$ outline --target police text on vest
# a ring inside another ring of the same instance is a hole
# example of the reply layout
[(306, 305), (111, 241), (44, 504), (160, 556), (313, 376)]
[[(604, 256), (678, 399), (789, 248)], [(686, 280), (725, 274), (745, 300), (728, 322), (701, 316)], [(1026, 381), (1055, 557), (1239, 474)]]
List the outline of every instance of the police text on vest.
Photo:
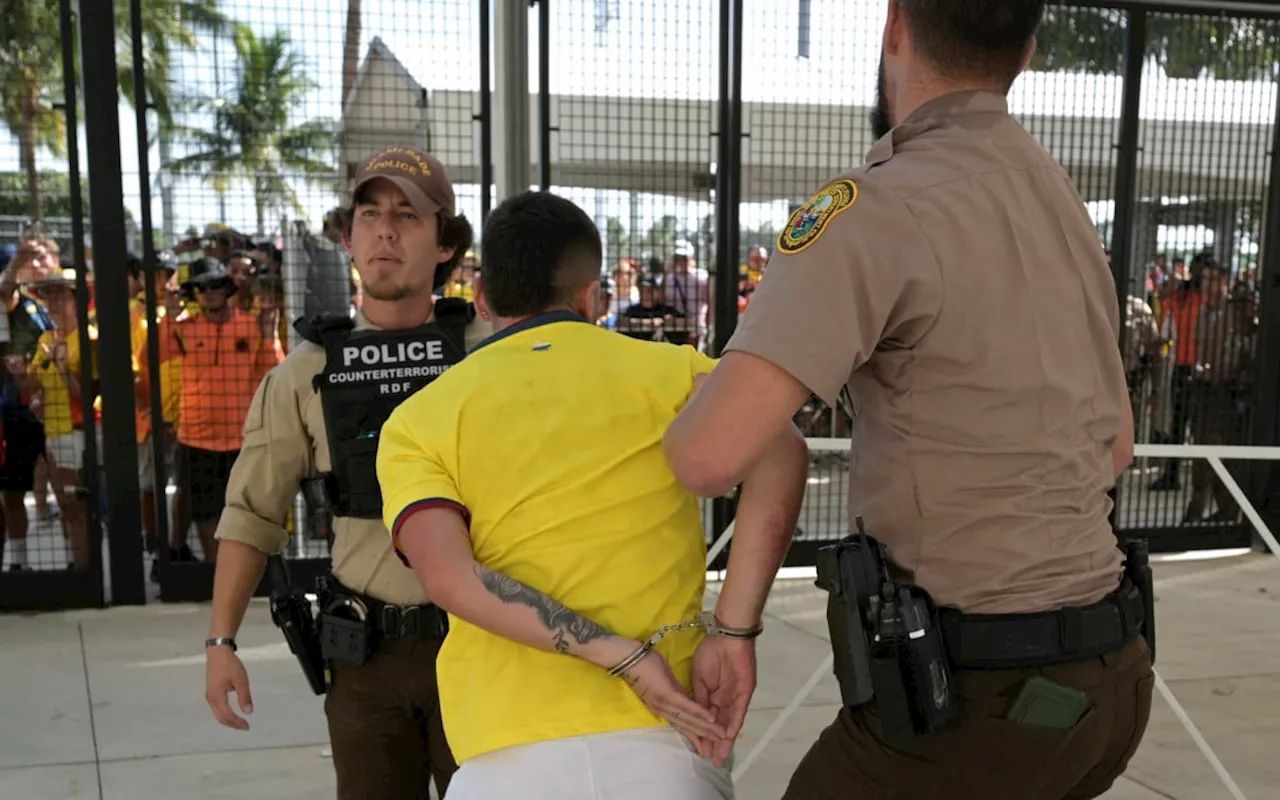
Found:
[(366, 366), (389, 365), (428, 360), (435, 361), (443, 358), (443, 342), (439, 340), (384, 343), (380, 345), (343, 346), (343, 367), (349, 367), (357, 360)]

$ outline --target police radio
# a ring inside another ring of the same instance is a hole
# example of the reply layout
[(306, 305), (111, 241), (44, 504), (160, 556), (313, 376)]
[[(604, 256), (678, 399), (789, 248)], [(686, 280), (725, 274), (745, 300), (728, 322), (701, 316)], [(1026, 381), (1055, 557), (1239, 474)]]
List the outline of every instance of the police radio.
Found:
[(864, 532), (862, 518), (856, 520), (858, 533), (818, 551), (818, 586), (829, 592), (828, 621), (843, 704), (854, 707), (875, 701), (886, 742), (904, 742), (946, 729), (960, 719), (961, 710), (941, 630), (938, 610), (928, 593), (920, 587), (895, 581), (889, 573), (885, 547)]

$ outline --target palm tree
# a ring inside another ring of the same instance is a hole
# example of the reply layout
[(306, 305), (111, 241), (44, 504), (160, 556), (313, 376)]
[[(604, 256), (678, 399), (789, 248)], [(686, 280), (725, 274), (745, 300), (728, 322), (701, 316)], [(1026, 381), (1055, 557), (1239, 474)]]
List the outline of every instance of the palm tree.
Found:
[(259, 235), (265, 232), (265, 216), (268, 209), (303, 210), (290, 184), (291, 178), (316, 179), (333, 176), (335, 123), (328, 119), (316, 119), (292, 125), (290, 117), (315, 85), (306, 75), (306, 68), (284, 30), (260, 39), (248, 26), (238, 26), (234, 38), (237, 66), (235, 85), (226, 98), (207, 96), (195, 98), (192, 107), (212, 112), (213, 124), (207, 127), (175, 126), (174, 133), (194, 151), (168, 165), (174, 174), (201, 174), (220, 196), (235, 182), (244, 181), (252, 187)]
[[(233, 35), (236, 25), (218, 9), (218, 0), (145, 0), (140, 4), (144, 44), (143, 57), (144, 83), (150, 104), (155, 111), (162, 129), (173, 122), (173, 90), (172, 63), (176, 49), (194, 50), (199, 43), (197, 33), (206, 33), (219, 36)], [(129, 2), (115, 2), (116, 47), (121, 93), (131, 105), (135, 105), (132, 27)]]
[[(62, 94), (61, 30), (58, 0), (0, 0), (0, 112), (9, 131), (19, 140), (21, 165), (28, 178), (29, 209), (33, 218), (43, 218), (43, 198), (35, 165), (38, 152), (43, 148), (58, 158), (65, 155), (65, 117), (53, 107)], [(175, 50), (195, 48), (197, 31), (220, 33), (230, 30), (231, 23), (218, 9), (218, 0), (147, 0), (142, 5), (145, 80), (150, 103), (154, 106), (162, 128), (172, 121), (170, 64)], [(132, 34), (128, 2), (115, 3), (115, 34), (120, 92), (132, 105), (135, 101), (133, 86)]]
[(1, 0), (0, 10), (0, 112), (9, 131), (18, 139), (20, 167), (26, 177), (28, 189), (28, 212), (33, 219), (43, 219), (43, 198), (36, 161), (39, 150), (44, 149), (59, 157), (65, 153), (65, 117), (56, 110), (48, 89), (52, 87), (57, 94), (61, 72), (61, 45), (58, 0)]

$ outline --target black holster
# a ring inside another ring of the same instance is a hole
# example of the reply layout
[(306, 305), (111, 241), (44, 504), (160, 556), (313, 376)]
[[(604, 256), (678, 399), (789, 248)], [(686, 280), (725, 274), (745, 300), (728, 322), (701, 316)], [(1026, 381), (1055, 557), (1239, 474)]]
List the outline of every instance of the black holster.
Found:
[(845, 706), (859, 706), (874, 700), (886, 740), (901, 742), (946, 729), (960, 718), (960, 706), (942, 635), (938, 609), (924, 589), (895, 581), (889, 573), (884, 546), (861, 532), (818, 552), (818, 585), (829, 592), (828, 618), (838, 681)]
[(1031, 668), (1069, 662), (1116, 651), (1142, 633), (1154, 658), (1155, 638), (1153, 582), (1145, 541), (1135, 540), (1124, 544), (1125, 574), (1118, 589), (1105, 599), (1087, 606), (1017, 614), (972, 614), (953, 608), (937, 608), (925, 589), (893, 580), (887, 567), (887, 552), (877, 540), (860, 533), (818, 551), (818, 586), (829, 592), (828, 617), (836, 673), (845, 706), (856, 707), (874, 700), (886, 741), (901, 742), (945, 729), (962, 716), (953, 676), (953, 670)]
[(273, 585), (270, 597), (270, 610), (273, 623), (282, 631), (290, 649), (296, 657), (313, 692), (318, 695), (326, 694), (328, 684), (328, 674), (322, 653), (318, 627), (309, 600), (304, 592), (291, 584), (284, 558), (278, 554), (267, 559)]
[(1135, 586), (1142, 597), (1143, 615), (1141, 631), (1150, 653), (1151, 663), (1155, 665), (1156, 651), (1156, 625), (1154, 609), (1154, 599), (1153, 573), (1149, 564), (1148, 544), (1146, 540), (1132, 539), (1126, 541), (1123, 549), (1125, 556), (1125, 577)]
[(321, 650), (325, 658), (357, 666), (366, 663), (384, 640), (444, 638), (448, 629), (447, 614), (435, 605), (400, 607), (349, 590), (330, 574), (319, 578), (318, 589), (321, 611), (319, 623)]
[(357, 666), (364, 665), (373, 654), (374, 638), (368, 608), (361, 597), (347, 591), (329, 574), (318, 579), (318, 597), (321, 611), (319, 623), (321, 652), (325, 658)]

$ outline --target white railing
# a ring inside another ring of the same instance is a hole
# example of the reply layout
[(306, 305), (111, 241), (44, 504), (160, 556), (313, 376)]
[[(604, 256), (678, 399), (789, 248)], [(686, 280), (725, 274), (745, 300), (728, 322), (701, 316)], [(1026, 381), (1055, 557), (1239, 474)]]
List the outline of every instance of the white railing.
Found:
[[(1198, 458), (1207, 460), (1273, 555), (1280, 560), (1280, 544), (1233, 477), (1223, 464), (1223, 460), (1253, 460), (1280, 461), (1280, 447), (1205, 446), (1197, 445), (1141, 445), (1135, 445), (1135, 458)], [(734, 782), (738, 781), (763, 752), (824, 676), (832, 669), (834, 656), (830, 652), (783, 710), (773, 721), (745, 757), (738, 761), (733, 771)], [(1154, 685), (1235, 800), (1248, 800), (1157, 671)], [(849, 439), (823, 438), (806, 439), (811, 452), (840, 452), (850, 450)], [(707, 568), (732, 538), (734, 527), (732, 521), (707, 551)]]

